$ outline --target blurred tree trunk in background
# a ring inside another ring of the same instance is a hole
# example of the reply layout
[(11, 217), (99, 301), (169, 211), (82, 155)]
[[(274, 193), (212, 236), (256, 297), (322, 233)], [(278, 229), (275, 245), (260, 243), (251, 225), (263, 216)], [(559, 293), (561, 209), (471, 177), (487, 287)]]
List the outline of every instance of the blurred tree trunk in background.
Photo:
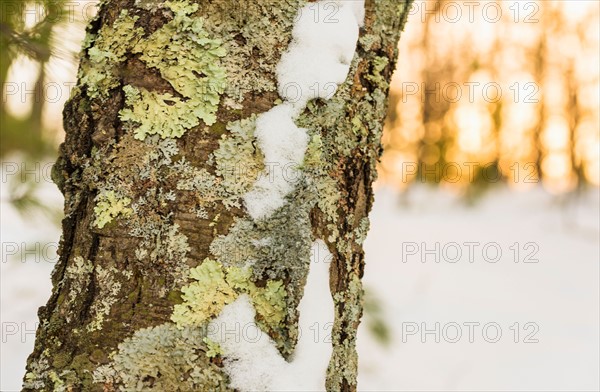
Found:
[[(64, 14), (60, 12), (64, 4), (64, 0), (44, 0), (31, 4), (13, 0), (5, 0), (0, 7), (0, 84), (3, 90), (3, 95), (0, 105), (0, 125), (2, 141), (0, 145), (0, 159), (10, 152), (19, 151), (38, 157), (50, 151), (54, 146), (49, 144), (47, 135), (43, 135), (45, 129), (42, 119), (43, 111), (46, 104), (45, 87), (47, 80), (46, 67), (51, 58), (56, 56), (52, 48), (53, 38), (53, 28), (64, 20)], [(40, 66), (35, 83), (30, 84), (8, 80), (9, 69), (21, 56), (35, 62)], [(16, 116), (7, 109), (7, 103), (10, 99), (24, 103), (31, 100), (31, 111), (25, 115)], [(44, 5), (53, 11), (38, 16), (38, 12)], [(31, 26), (27, 26), (32, 20), (36, 22)], [(30, 19), (25, 23), (28, 12)], [(31, 11), (36, 11), (34, 16)]]
[[(52, 275), (54, 290), (47, 304), (39, 310), (40, 324), (33, 353), (28, 359), (24, 390), (110, 391), (115, 390), (228, 390), (221, 357), (201, 329), (224, 305), (243, 292), (253, 297), (259, 325), (273, 338), (284, 358), (291, 356), (297, 336), (297, 305), (302, 295), (313, 238), (323, 239), (332, 255), (330, 286), (336, 309), (332, 336), (333, 354), (327, 376), (329, 390), (356, 389), (356, 333), (361, 313), (363, 258), (362, 243), (367, 232), (376, 162), (381, 152), (380, 141), (390, 79), (396, 63), (398, 39), (409, 8), (404, 0), (367, 0), (366, 19), (348, 78), (331, 100), (312, 100), (295, 123), (309, 131), (310, 140), (299, 180), (286, 205), (259, 223), (249, 218), (241, 199), (267, 164), (253, 136), (256, 117), (279, 103), (274, 69), (290, 41), (294, 19), (304, 0), (198, 2), (172, 1), (162, 8), (153, 1), (110, 0), (104, 3), (88, 31), (81, 58), (78, 86), (64, 110), (65, 139), (52, 177), (66, 197), (59, 261)], [(239, 267), (248, 259), (254, 260), (252, 273), (246, 276)]]

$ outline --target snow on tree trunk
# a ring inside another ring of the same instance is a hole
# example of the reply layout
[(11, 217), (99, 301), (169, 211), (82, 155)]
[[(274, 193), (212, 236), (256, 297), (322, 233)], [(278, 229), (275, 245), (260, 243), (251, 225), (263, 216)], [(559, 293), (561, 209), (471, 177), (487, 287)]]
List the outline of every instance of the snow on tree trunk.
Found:
[(380, 138), (386, 110), (389, 81), (397, 58), (397, 42), (408, 12), (408, 2), (399, 0), (263, 0), (254, 2), (173, 0), (111, 0), (104, 2), (96, 19), (90, 24), (81, 57), (77, 88), (63, 111), (66, 138), (52, 176), (66, 198), (59, 262), (52, 275), (54, 290), (46, 306), (39, 309), (40, 324), (34, 350), (28, 360), (23, 390), (107, 391), (128, 390), (186, 391), (299, 389), (356, 390), (356, 333), (362, 310), (363, 241), (367, 231), (376, 161), (381, 153)]

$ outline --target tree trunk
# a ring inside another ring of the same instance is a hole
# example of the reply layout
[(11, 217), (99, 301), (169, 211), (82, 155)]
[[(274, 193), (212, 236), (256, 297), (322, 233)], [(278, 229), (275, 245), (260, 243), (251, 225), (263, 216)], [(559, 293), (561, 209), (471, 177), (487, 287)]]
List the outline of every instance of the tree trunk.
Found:
[[(66, 198), (59, 261), (52, 274), (54, 290), (47, 304), (39, 309), (40, 324), (34, 350), (28, 360), (23, 390), (109, 391), (118, 390), (230, 390), (230, 374), (223, 370), (228, 358), (207, 335), (207, 326), (224, 308), (245, 294), (256, 311), (256, 322), (276, 346), (282, 357), (291, 360), (298, 337), (298, 304), (302, 298), (314, 241), (321, 238), (331, 256), (330, 289), (336, 311), (331, 336), (332, 353), (327, 372), (327, 390), (348, 391), (356, 389), (357, 357), (355, 347), (356, 333), (362, 310), (363, 241), (367, 232), (376, 162), (381, 152), (380, 138), (386, 110), (389, 81), (395, 65), (399, 35), (408, 13), (408, 0), (366, 0), (364, 22), (347, 77), (332, 97), (311, 99), (294, 118), (306, 135), (305, 153), (296, 167), (284, 167), (256, 136), (261, 115), (284, 103), (278, 92), (277, 66), (292, 40), (292, 31), (300, 9), (315, 11), (314, 18), (336, 18), (336, 7), (312, 7), (306, 0), (202, 1), (108, 0), (89, 27), (81, 58), (77, 88), (64, 109), (65, 140), (52, 176)], [(276, 190), (283, 202), (251, 198), (260, 176), (268, 175), (274, 184), (284, 169), (287, 174), (287, 191)], [(252, 213), (250, 205), (265, 204), (264, 210)]]

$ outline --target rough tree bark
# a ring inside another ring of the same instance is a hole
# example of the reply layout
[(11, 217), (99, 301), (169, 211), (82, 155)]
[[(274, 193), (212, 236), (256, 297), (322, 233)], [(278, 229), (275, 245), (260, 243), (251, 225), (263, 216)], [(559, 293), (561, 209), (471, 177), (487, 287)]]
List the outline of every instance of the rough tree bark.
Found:
[[(39, 309), (40, 323), (33, 352), (28, 359), (24, 390), (110, 391), (115, 390), (229, 390), (228, 381), (221, 368), (223, 359), (201, 328), (235, 297), (245, 292), (253, 299), (258, 323), (272, 338), (285, 359), (292, 355), (297, 336), (297, 305), (302, 295), (313, 239), (322, 238), (331, 254), (330, 287), (335, 306), (335, 321), (331, 335), (333, 350), (327, 375), (327, 390), (351, 391), (356, 389), (357, 357), (355, 347), (356, 333), (362, 310), (363, 241), (367, 232), (376, 162), (381, 152), (380, 138), (387, 105), (389, 82), (397, 57), (397, 43), (408, 12), (408, 0), (367, 0), (365, 21), (348, 77), (330, 100), (312, 99), (295, 122), (308, 130), (309, 141), (300, 176), (286, 204), (270, 216), (257, 222), (249, 217), (241, 197), (250, 190), (256, 178), (268, 165), (254, 138), (256, 117), (281, 103), (274, 69), (290, 42), (295, 16), (307, 0), (266, 0), (241, 2), (237, 0), (193, 1), (110, 0), (103, 3), (95, 20), (90, 24), (81, 57), (78, 86), (64, 109), (65, 140), (52, 176), (66, 198), (59, 261), (52, 275), (54, 290), (47, 304)], [(250, 258), (253, 262), (251, 270), (244, 267)]]

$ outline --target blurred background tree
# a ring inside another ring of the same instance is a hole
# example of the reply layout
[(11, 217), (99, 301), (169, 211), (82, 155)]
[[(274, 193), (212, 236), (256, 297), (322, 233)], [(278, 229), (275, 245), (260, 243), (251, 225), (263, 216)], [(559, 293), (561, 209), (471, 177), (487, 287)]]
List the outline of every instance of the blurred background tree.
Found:
[(0, 158), (3, 163), (3, 197), (21, 213), (33, 213), (40, 210), (56, 218), (60, 215), (37, 196), (36, 189), (44, 182), (50, 182), (50, 166), (55, 158), (58, 144), (62, 138), (61, 110), (68, 94), (77, 64), (77, 55), (83, 35), (85, 13), (75, 9), (72, 2), (61, 0), (38, 0), (34, 1), (4, 0), (0, 3), (0, 82), (2, 86), (2, 99), (0, 103)]
[(439, 0), (415, 2), (400, 53), (412, 60), (400, 63), (392, 88), (392, 98), (384, 140), (384, 152), (380, 167), (382, 183), (391, 183), (403, 189), (417, 182), (434, 184), (460, 192), (472, 200), (495, 185), (504, 183), (514, 187), (529, 187), (541, 182), (546, 190), (559, 194), (567, 194), (587, 186), (599, 186), (599, 53), (599, 3), (582, 1), (492, 2), (462, 2)]

